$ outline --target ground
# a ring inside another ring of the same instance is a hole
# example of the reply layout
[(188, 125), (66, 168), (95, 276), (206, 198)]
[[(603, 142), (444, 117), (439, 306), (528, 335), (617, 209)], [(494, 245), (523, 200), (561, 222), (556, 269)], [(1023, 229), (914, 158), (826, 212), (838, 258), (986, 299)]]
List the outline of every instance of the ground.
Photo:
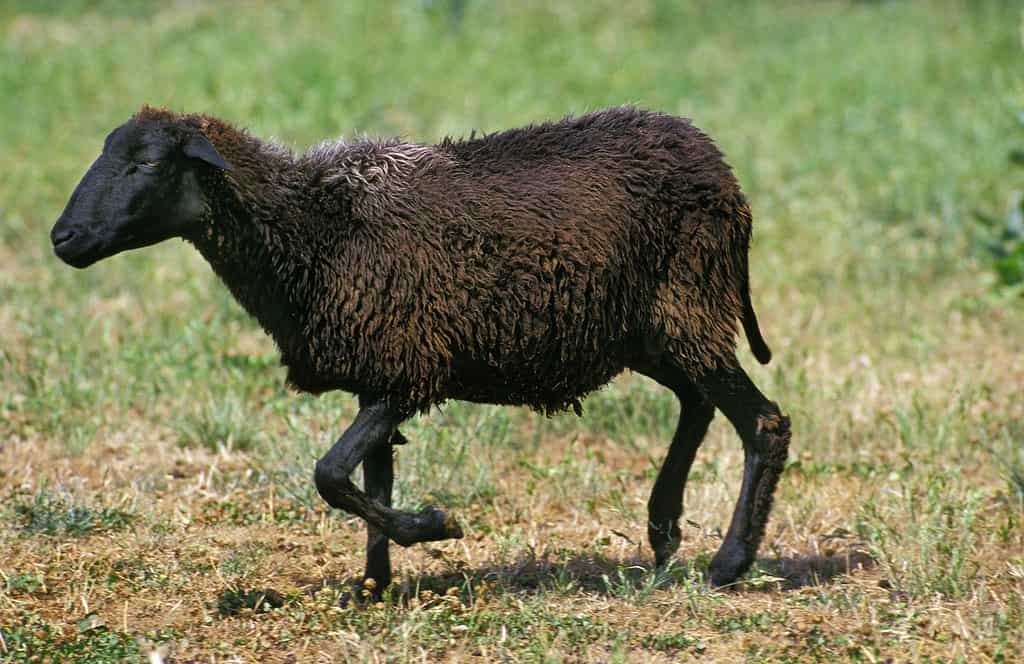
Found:
[[(1024, 98), (1024, 13), (1018, 2), (970, 2), (580, 3), (397, 0), (387, 3), (13, 2), (0, 8), (0, 358), (0, 661), (260, 661), (815, 661), (1019, 661), (1024, 645), (1024, 300), (999, 285), (978, 245), (974, 210), (1000, 210), (1023, 183), (1004, 167)], [(454, 403), (410, 423), (398, 459), (397, 503), (408, 508), (444, 503), (460, 518), (466, 539), (393, 550), (397, 583), (378, 606), (343, 608), (340, 597), (362, 569), (362, 523), (327, 509), (312, 488), (312, 465), (354, 415), (354, 398), (338, 392), (318, 399), (287, 392), (273, 345), (240, 310), (195, 252), (179, 241), (119, 256), (81, 273), (59, 263), (48, 250), (48, 230), (109, 131), (145, 102), (212, 113), (298, 148), (341, 134), (402, 135), (415, 141), (493, 130), (627, 102), (689, 116), (719, 142), (751, 199), (756, 221), (751, 263), (754, 302), (776, 359), (761, 368), (741, 343), (741, 358), (758, 384), (794, 418), (792, 451), (758, 563), (740, 584), (712, 591), (701, 577), (723, 534), (738, 488), (743, 450), (724, 418), (717, 418), (695, 464), (686, 495), (684, 538), (673, 566), (655, 571), (645, 540), (645, 501), (677, 420), (678, 405), (667, 391), (629, 373), (584, 401), (584, 417)]]

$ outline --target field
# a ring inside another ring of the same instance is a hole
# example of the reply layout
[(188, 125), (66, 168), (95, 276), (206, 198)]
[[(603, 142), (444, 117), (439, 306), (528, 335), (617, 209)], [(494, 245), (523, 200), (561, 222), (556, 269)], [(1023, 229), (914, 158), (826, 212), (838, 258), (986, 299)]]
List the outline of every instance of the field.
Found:
[[(0, 5), (0, 517), (0, 661), (531, 661), (1023, 661), (1024, 611), (1024, 298), (1000, 285), (979, 244), (975, 210), (1001, 211), (1024, 181), (1006, 167), (1007, 151), (1024, 140), (1015, 116), (1024, 109), (1024, 9), (1018, 2), (569, 2), (453, 0), (329, 3), (8, 1)], [(454, 402), (405, 426), (410, 444), (398, 451), (397, 504), (410, 509), (437, 503), (449, 506), (467, 529), (464, 540), (392, 550), (397, 582), (381, 604), (363, 609), (341, 607), (339, 598), (362, 569), (364, 526), (322, 504), (311, 481), (313, 465), (355, 414), (355, 398), (340, 392), (315, 398), (288, 392), (274, 347), (188, 245), (173, 241), (75, 272), (52, 257), (48, 231), (109, 131), (145, 103), (214, 114), (297, 149), (336, 135), (400, 135), (422, 141), (497, 129), (628, 102), (690, 117), (721, 144), (753, 204), (756, 230), (751, 255), (753, 299), (776, 359), (762, 368), (741, 341), (741, 359), (757, 383), (794, 418), (791, 456), (757, 566), (735, 587), (710, 590), (701, 577), (719, 543), (738, 490), (743, 448), (726, 420), (716, 417), (688, 483), (683, 542), (674, 565), (657, 571), (646, 543), (646, 500), (676, 423), (678, 402), (654, 383), (628, 373), (586, 400), (582, 418)]]

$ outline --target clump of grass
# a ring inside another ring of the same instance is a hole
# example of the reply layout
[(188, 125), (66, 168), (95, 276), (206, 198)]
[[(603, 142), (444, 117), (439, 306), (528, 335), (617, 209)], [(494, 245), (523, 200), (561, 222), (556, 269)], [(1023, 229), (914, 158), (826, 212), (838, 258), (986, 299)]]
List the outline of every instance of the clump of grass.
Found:
[(416, 509), (437, 501), (451, 508), (487, 502), (497, 494), (492, 474), (496, 454), (510, 438), (510, 415), (507, 410), (495, 407), (477, 409), (465, 404), (450, 403), (437, 415), (429, 419), (413, 420), (402, 428), (410, 444), (396, 448), (398, 468), (394, 492), (396, 505)]
[(217, 600), (217, 609), (220, 616), (224, 617), (237, 614), (244, 609), (250, 609), (255, 612), (265, 612), (284, 606), (284, 598), (278, 591), (269, 588), (261, 590), (252, 590), (228, 589), (219, 594)]
[(856, 520), (856, 532), (866, 540), (871, 552), (886, 573), (888, 585), (917, 597), (934, 593), (953, 598), (960, 598), (970, 591), (971, 584), (977, 575), (979, 567), (974, 557), (976, 537), (975, 529), (981, 501), (981, 492), (961, 489), (955, 475), (934, 472), (922, 483), (903, 483), (897, 491), (877, 496), (860, 507)]
[(562, 431), (578, 431), (581, 427), (592, 433), (621, 443), (636, 448), (638, 439), (645, 438), (661, 445), (670, 440), (675, 430), (679, 408), (678, 401), (670, 391), (648, 379), (633, 375), (627, 385), (614, 384), (591, 394), (586, 400), (582, 419), (565, 416), (557, 418), (554, 429)]
[(260, 562), (265, 556), (265, 552), (254, 544), (234, 549), (230, 554), (218, 567), (218, 572), (221, 577), (228, 585), (236, 588), (240, 587), (248, 576), (252, 574)]
[(7, 595), (11, 596), (16, 595), (30, 595), (39, 591), (45, 587), (44, 580), (41, 575), (29, 573), (15, 573), (9, 575), (0, 570), (0, 578), (2, 578), (2, 582), (0, 582), (0, 596)]
[(261, 439), (261, 431), (252, 418), (251, 413), (247, 413), (239, 397), (235, 395), (226, 395), (222, 398), (210, 398), (196, 410), (181, 417), (173, 426), (177, 432), (179, 445), (183, 447), (202, 446), (212, 451), (227, 450), (249, 451), (253, 449)]
[(1018, 507), (1024, 510), (1024, 464), (1018, 460), (1008, 464), (1007, 473), (1007, 481), (1011, 494), (1015, 498)]
[(141, 653), (137, 639), (129, 634), (108, 629), (91, 614), (80, 622), (74, 635), (66, 637), (59, 626), (55, 626), (33, 613), (24, 613), (16, 623), (0, 624), (0, 643), (3, 647), (0, 651), (0, 662), (74, 662), (86, 664), (97, 664), (109, 662), (137, 661)]
[(1002, 430), (999, 440), (991, 445), (990, 452), (995, 462), (1002, 470), (1010, 500), (1018, 509), (1024, 510), (1024, 448), (1021, 444), (1024, 440), (1024, 426), (1014, 423)]
[[(981, 253), (996, 274), (998, 287), (1011, 289), (1024, 296), (1024, 192), (1017, 190), (1010, 193), (1005, 212), (1002, 216), (980, 211), (975, 211), (975, 218), (981, 223), (980, 236)], [(1008, 161), (1011, 166), (1024, 167), (1024, 147), (1015, 147), (1008, 151)], [(1017, 114), (1018, 125), (1024, 128), (1024, 110)]]
[(250, 609), (256, 612), (265, 612), (284, 605), (284, 596), (270, 588), (258, 589), (246, 589), (247, 581), (253, 574), (266, 552), (255, 545), (247, 545), (234, 549), (229, 555), (217, 568), (216, 573), (228, 587), (218, 594), (215, 604), (218, 614), (223, 617), (237, 614), (244, 609)]
[(645, 603), (653, 597), (657, 591), (661, 590), (675, 583), (688, 583), (694, 581), (697, 577), (694, 570), (677, 566), (671, 562), (666, 567), (650, 569), (641, 565), (621, 566), (616, 569), (613, 577), (607, 574), (602, 574), (602, 580), (605, 592), (609, 595), (618, 599), (626, 600), (638, 605)]
[(73, 537), (81, 537), (97, 533), (122, 529), (130, 525), (134, 518), (133, 512), (120, 508), (79, 502), (68, 493), (51, 491), (44, 485), (32, 496), (16, 496), (13, 501), (10, 513), (18, 528), (30, 535), (40, 534)]
[(703, 640), (689, 636), (682, 632), (677, 632), (668, 634), (653, 634), (645, 636), (642, 641), (645, 646), (657, 651), (676, 653), (692, 649), (693, 651), (700, 652), (704, 650), (706, 646)]

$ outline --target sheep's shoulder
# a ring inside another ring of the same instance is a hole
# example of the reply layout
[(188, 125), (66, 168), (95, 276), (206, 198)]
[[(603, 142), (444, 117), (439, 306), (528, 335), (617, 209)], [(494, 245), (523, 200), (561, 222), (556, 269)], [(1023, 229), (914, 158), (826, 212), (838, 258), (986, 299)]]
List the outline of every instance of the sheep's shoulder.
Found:
[(376, 194), (399, 190), (408, 185), (410, 178), (417, 173), (447, 159), (445, 155), (432, 146), (403, 142), (395, 139), (383, 140), (366, 139), (350, 143), (340, 140), (322, 143), (310, 149), (304, 157), (305, 163), (319, 181), (328, 185), (343, 184), (353, 193)]

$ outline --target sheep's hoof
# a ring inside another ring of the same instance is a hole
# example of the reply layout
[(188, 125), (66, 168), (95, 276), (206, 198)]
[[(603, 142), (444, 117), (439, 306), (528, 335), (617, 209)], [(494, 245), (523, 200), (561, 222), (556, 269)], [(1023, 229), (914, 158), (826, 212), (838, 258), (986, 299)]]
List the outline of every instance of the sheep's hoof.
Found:
[(708, 570), (707, 579), (711, 587), (721, 587), (730, 585), (737, 581), (747, 570), (751, 564), (741, 552), (725, 552), (720, 550), (713, 558)]
[(650, 523), (648, 526), (648, 538), (655, 555), (656, 566), (660, 568), (665, 566), (672, 558), (675, 554), (679, 547), (681, 542), (681, 533), (678, 527), (677, 523), (672, 522), (665, 528), (659, 528)]
[(458, 539), (463, 537), (463, 531), (455, 518), (446, 512), (435, 507), (427, 507), (418, 513), (405, 515), (405, 517), (394, 524), (394, 528), (388, 534), (390, 539), (401, 546), (407, 547), (419, 542), (436, 541), (451, 539)]
[(341, 595), (339, 604), (341, 608), (368, 608), (373, 606), (382, 601), (383, 588), (377, 586), (373, 579), (366, 579), (364, 582), (355, 584), (347, 591)]
[(420, 541), (436, 541), (448, 539), (459, 539), (463, 537), (463, 532), (457, 520), (450, 514), (436, 507), (428, 507), (423, 510), (418, 515), (421, 520), (423, 531), (426, 536)]
[(670, 541), (654, 549), (655, 557), (655, 564), (657, 568), (664, 568), (668, 563), (672, 561), (679, 545), (678, 541), (671, 542)]

